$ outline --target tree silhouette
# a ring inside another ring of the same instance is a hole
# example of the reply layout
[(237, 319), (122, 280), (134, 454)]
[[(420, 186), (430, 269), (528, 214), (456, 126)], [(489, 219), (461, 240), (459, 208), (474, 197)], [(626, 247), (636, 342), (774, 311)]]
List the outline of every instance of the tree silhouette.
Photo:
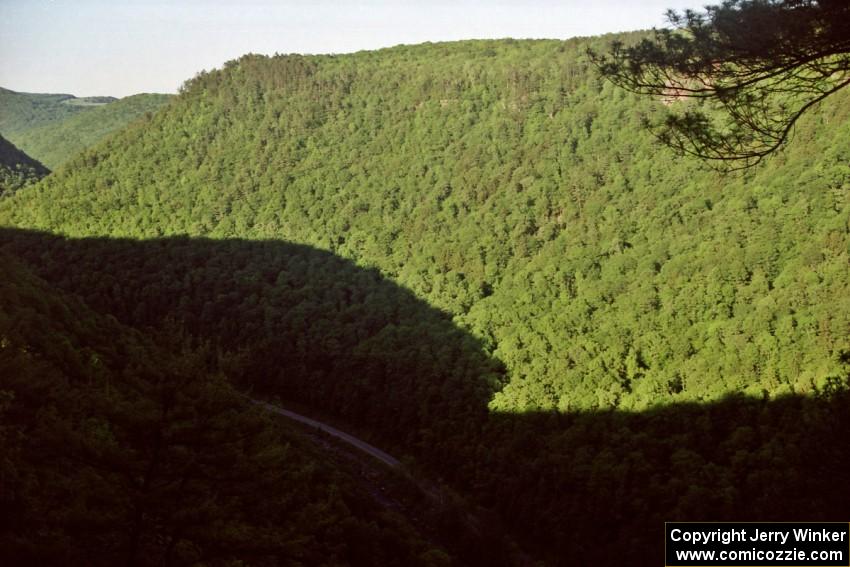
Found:
[[(661, 141), (680, 152), (743, 167), (753, 165), (783, 145), (799, 117), (821, 100), (850, 84), (850, 4), (843, 0), (727, 0), (718, 5), (706, 6), (704, 13), (688, 10), (680, 13), (670, 10), (667, 16), (674, 29), (653, 30), (653, 36), (628, 47), (618, 40), (607, 54), (591, 53), (591, 57), (604, 76), (630, 91), (660, 97), (671, 109), (663, 118), (649, 124)], [(697, 99), (681, 104), (672, 104), (680, 99)]]

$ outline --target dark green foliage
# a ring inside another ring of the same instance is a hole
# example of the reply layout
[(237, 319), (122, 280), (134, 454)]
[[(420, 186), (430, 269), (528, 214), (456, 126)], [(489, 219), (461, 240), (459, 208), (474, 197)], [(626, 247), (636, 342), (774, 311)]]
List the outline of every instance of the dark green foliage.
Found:
[(106, 316), (91, 310), (72, 295), (62, 292), (33, 276), (12, 257), (0, 252), (0, 472), (0, 562), (7, 565), (234, 565), (384, 565), (394, 563), (429, 565), (428, 554), (446, 554), (425, 543), (407, 523), (357, 493), (363, 490), (282, 431), (278, 424), (243, 399), (221, 375), (209, 372), (204, 361), (212, 354), (202, 346), (191, 350), (161, 329), (152, 340)]
[(10, 195), (16, 191), (29, 184), (37, 181), (50, 172), (39, 162), (30, 157), (0, 135), (0, 198)]
[[(86, 111), (75, 113), (60, 120), (51, 121), (36, 127), (31, 127), (16, 133), (14, 138), (17, 144), (52, 169), (56, 169), (74, 156), (95, 145), (114, 132), (149, 113), (153, 113), (168, 102), (171, 96), (162, 94), (139, 94), (117, 100), (113, 99), (96, 104)], [(76, 102), (89, 99), (71, 99)], [(95, 97), (100, 99), (109, 97)]]
[[(278, 242), (222, 241), (180, 238), (145, 241), (110, 239), (67, 240), (36, 233), (3, 230), (1, 244), (29, 262), (41, 277), (128, 325), (157, 334), (169, 326), (178, 326), (183, 334), (203, 341), (217, 351), (230, 351), (234, 356), (212, 366), (210, 372), (225, 370), (236, 383), (339, 414), (376, 431), (395, 431), (399, 451), (437, 450), (434, 440), (465, 439), (486, 414), (487, 401), (501, 385), (501, 368), (481, 352), (481, 344), (456, 328), (446, 314), (429, 307), (409, 292), (382, 278), (376, 270), (364, 270), (329, 253), (302, 246)], [(433, 411), (444, 412), (443, 421), (435, 423), (430, 418)], [(372, 412), (376, 398), (382, 400), (381, 412)]]
[[(653, 564), (665, 517), (782, 520), (791, 509), (798, 519), (815, 519), (841, 513), (848, 505), (848, 454), (842, 442), (848, 428), (847, 355), (841, 355), (842, 373), (829, 377), (815, 397), (786, 396), (772, 401), (733, 396), (709, 405), (683, 404), (643, 412), (487, 413), (487, 401), (498, 385), (498, 367), (480, 351), (482, 345), (457, 330), (450, 321), (370, 270), (360, 270), (326, 252), (279, 242), (218, 241), (178, 238), (143, 241), (108, 239), (70, 240), (37, 233), (7, 230), (2, 233), (2, 249), (20, 256), (52, 284), (152, 336), (167, 335), (173, 350), (199, 343), (207, 345), (186, 375), (224, 373), (246, 385), (339, 414), (364, 428), (399, 455), (411, 455), (434, 476), (441, 475), (502, 515), (532, 548), (555, 564), (617, 564), (624, 553), (636, 564)], [(487, 566), (507, 557), (495, 541), (482, 549), (480, 538), (455, 543)], [(170, 392), (193, 400), (204, 399), (186, 382), (169, 377)], [(429, 520), (459, 535), (463, 514)], [(156, 368), (166, 366), (167, 355), (156, 355)], [(27, 315), (37, 328), (50, 327)], [(68, 355), (63, 366), (74, 368)], [(93, 344), (112, 344), (103, 338)]]
[(663, 519), (760, 519), (822, 519), (848, 509), (846, 413), (850, 315), (850, 147), (847, 93), (839, 93), (800, 120), (794, 141), (782, 156), (741, 176), (717, 175), (658, 146), (641, 127), (643, 120), (667, 112), (661, 102), (624, 93), (596, 78), (583, 53), (601, 40), (562, 42), (468, 42), (410, 47), (335, 57), (246, 57), (190, 81), (171, 105), (82, 154), (38, 185), (0, 203), (0, 223), (95, 239), (64, 239), (12, 230), (3, 234), (9, 248), (50, 283), (149, 335), (179, 328), (181, 343), (208, 345), (207, 370), (343, 417), (500, 513), (516, 532), (554, 564), (658, 564)]

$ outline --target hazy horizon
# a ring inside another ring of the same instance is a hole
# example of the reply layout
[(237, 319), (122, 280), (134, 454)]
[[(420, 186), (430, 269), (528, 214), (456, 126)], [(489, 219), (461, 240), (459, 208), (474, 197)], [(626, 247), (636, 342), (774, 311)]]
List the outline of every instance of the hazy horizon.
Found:
[(596, 2), (533, 0), (521, 6), (502, 1), (490, 2), (470, 0), (426, 2), (409, 1), (397, 3), (381, 0), (359, 2), (250, 0), (246, 2), (188, 0), (179, 4), (153, 0), (115, 3), (104, 0), (6, 0), (0, 6), (0, 86), (19, 92), (71, 93), (77, 96), (107, 95), (120, 97), (143, 92), (173, 93), (198, 72), (215, 68), (246, 53), (345, 53), (409, 44), (470, 39), (518, 38), (567, 38), (664, 26), (666, 9), (699, 8), (703, 3), (684, 0), (652, 0), (637, 3), (624, 0), (611, 0)]

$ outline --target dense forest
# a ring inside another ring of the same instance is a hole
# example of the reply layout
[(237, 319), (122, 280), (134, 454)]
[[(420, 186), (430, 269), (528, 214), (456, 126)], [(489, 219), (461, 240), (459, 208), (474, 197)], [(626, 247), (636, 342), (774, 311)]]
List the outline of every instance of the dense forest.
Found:
[(13, 139), (20, 133), (51, 123), (59, 122), (76, 114), (89, 111), (97, 107), (118, 100), (113, 97), (87, 97), (79, 98), (69, 94), (26, 93), (14, 91), (0, 87), (0, 130), (4, 135)]
[(56, 95), (21, 93), (0, 89), (0, 132), (29, 154), (51, 169), (55, 169), (83, 150), (96, 144), (112, 133), (150, 112), (155, 112), (170, 99), (170, 95), (156, 94), (140, 94), (118, 99), (111, 97), (88, 97), (80, 98), (69, 95)]
[(12, 143), (0, 136), (0, 198), (10, 195), (19, 189), (29, 184), (37, 181), (49, 173), (48, 169), (41, 163), (35, 160), (20, 150)]
[(843, 92), (802, 119), (786, 152), (745, 173), (721, 174), (656, 145), (640, 125), (645, 117), (667, 111), (662, 101), (634, 97), (597, 78), (584, 53), (606, 39), (558, 41), (475, 41), (402, 47), (342, 56), (247, 56), (190, 80), (172, 102), (74, 158), (41, 182), (0, 202), (1, 248), (54, 288), (147, 338), (174, 334), (170, 349), (207, 349), (193, 372), (226, 377), (230, 384), (338, 416), (434, 477), (445, 480), (500, 517), (531, 552), (550, 564), (657, 564), (664, 520), (772, 520), (837, 518), (850, 507), (846, 442), (850, 337), (850, 100)]
[(140, 94), (123, 98), (110, 103), (96, 106), (85, 112), (79, 112), (60, 120), (52, 121), (37, 127), (18, 132), (15, 138), (16, 142), (29, 153), (35, 156), (51, 169), (55, 169), (85, 149), (95, 145), (112, 133), (119, 130), (148, 113), (153, 113), (169, 101), (171, 95), (155, 94)]
[[(0, 561), (7, 565), (228, 565), (246, 561), (253, 565), (394, 565), (464, 565), (462, 548), (457, 559), (451, 548), (480, 546), (483, 541), (464, 541), (453, 511), (409, 493), (434, 533), (424, 533), (402, 515), (373, 501), (351, 471), (344, 471), (238, 393), (222, 373), (210, 372), (205, 360), (212, 357), (208, 346), (177, 340), (168, 330), (146, 335), (86, 306), (83, 302), (37, 277), (12, 256), (0, 252), (3, 269), (0, 291), (0, 502), (4, 511), (0, 525)], [(109, 242), (91, 242), (65, 252), (80, 256), (110, 248)], [(490, 551), (478, 555), (497, 565), (504, 546), (490, 541)]]

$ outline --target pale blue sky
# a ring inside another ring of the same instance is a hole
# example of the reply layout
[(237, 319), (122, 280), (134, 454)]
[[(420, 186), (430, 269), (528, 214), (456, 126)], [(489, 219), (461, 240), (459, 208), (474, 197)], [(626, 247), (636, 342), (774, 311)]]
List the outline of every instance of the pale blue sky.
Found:
[(175, 92), (182, 82), (203, 69), (212, 69), (245, 53), (338, 53), (421, 42), (476, 38), (562, 38), (664, 26), (666, 8), (699, 8), (706, 3), (689, 0), (531, 0), (520, 2), (473, 0), (365, 0), (361, 1), (301, 0), (246, 0), (241, 2), (221, 0), (0, 0), (0, 86), (24, 92), (68, 92), (79, 96), (98, 95), (123, 96), (140, 92)]

